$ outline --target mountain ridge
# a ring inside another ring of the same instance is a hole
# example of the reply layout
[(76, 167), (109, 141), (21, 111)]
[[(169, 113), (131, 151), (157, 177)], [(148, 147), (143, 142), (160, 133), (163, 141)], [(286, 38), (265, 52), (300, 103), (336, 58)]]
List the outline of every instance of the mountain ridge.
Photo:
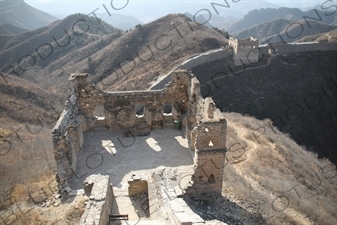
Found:
[[(62, 20), (57, 21), (45, 27), (14, 36), (0, 35), (1, 45), (0, 59), (2, 72), (12, 73), (12, 66), (15, 67), (15, 73), (25, 78), (33, 80), (37, 82), (47, 83), (53, 87), (53, 82), (57, 84), (57, 78), (44, 79), (43, 73), (49, 74), (51, 72), (44, 69), (50, 65), (52, 71), (56, 69), (61, 69), (65, 65), (57, 63), (58, 61), (74, 52), (78, 52), (71, 58), (67, 58), (63, 63), (69, 63), (88, 58), (94, 52), (104, 47), (122, 35), (122, 31), (111, 26), (103, 21), (98, 22), (95, 17), (90, 17), (80, 14), (74, 14)], [(92, 46), (87, 49), (86, 46)]]
[(15, 35), (29, 31), (29, 30), (18, 27), (15, 26), (11, 24), (3, 23), (4, 24), (0, 24), (0, 35)]
[(314, 21), (310, 21), (310, 27), (308, 26), (307, 21), (303, 20), (298, 20), (294, 22), (294, 21), (283, 19), (275, 19), (273, 20), (259, 24), (233, 34), (233, 36), (239, 39), (243, 39), (251, 36), (259, 39), (260, 43), (265, 44), (267, 41), (272, 43), (275, 42), (282, 42), (284, 41), (289, 42), (293, 42), (298, 40), (306, 36), (319, 34), (331, 31), (337, 28), (334, 26)]
[(324, 33), (314, 35), (306, 36), (297, 41), (300, 42), (337, 42), (337, 27), (335, 30)]
[(29, 5), (22, 0), (18, 1), (0, 1), (0, 9), (1, 7), (0, 15), (0, 19), (1, 23), (5, 23), (10, 24), (23, 29), (29, 30), (33, 30), (47, 25), (57, 20), (57, 18), (47, 13), (37, 9)]
[(310, 20), (310, 18), (315, 18), (316, 22), (318, 21), (325, 24), (329, 24), (333, 23), (336, 19), (331, 15), (335, 14), (329, 11), (313, 9), (305, 12), (299, 9), (295, 8), (288, 8), (282, 7), (277, 9), (270, 8), (256, 9), (251, 11), (244, 16), (244, 18), (230, 26), (228, 29), (229, 32), (232, 33), (238, 32), (259, 24), (276, 19), (284, 19), (292, 21), (303, 20)]

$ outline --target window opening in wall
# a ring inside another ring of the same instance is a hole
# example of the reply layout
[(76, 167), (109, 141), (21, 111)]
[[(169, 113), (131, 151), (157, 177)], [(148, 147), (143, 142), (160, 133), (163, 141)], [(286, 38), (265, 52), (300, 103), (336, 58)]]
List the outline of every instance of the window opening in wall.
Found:
[(164, 110), (163, 115), (166, 116), (172, 116), (172, 107), (171, 103), (167, 102), (164, 104)]
[(208, 179), (208, 183), (212, 183), (210, 184), (215, 183), (215, 179), (213, 174), (211, 174)]
[(193, 101), (191, 103), (194, 105), (196, 102), (196, 95), (194, 93), (192, 97), (193, 99)]
[(212, 147), (213, 146), (214, 146), (212, 142), (213, 141), (210, 141), (208, 146)]
[(103, 106), (101, 105), (99, 105), (95, 107), (94, 112), (93, 112), (97, 120), (105, 120), (105, 111)]
[(135, 109), (136, 113), (136, 117), (139, 118), (145, 117), (144, 116), (144, 105), (139, 103), (137, 105), (136, 103)]

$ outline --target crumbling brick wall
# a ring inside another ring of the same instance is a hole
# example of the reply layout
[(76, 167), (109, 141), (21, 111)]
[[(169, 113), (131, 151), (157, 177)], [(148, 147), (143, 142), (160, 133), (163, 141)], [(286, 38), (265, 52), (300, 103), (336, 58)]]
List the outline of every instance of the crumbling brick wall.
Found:
[(207, 197), (208, 195), (221, 194), (223, 178), (223, 169), (225, 164), (226, 142), (226, 135), (227, 123), (220, 110), (216, 108), (215, 104), (211, 98), (203, 98), (200, 93), (200, 88), (199, 81), (195, 78), (191, 80), (189, 95), (189, 102), (187, 134), (189, 140), (190, 150), (195, 151), (194, 158), (194, 165), (193, 186), (188, 188), (186, 191), (189, 195)]
[(84, 182), (84, 188), (89, 198), (86, 203), (86, 207), (80, 221), (80, 225), (104, 225), (108, 224), (109, 219), (109, 215), (112, 209), (113, 189), (108, 175), (104, 175), (96, 174), (97, 175), (92, 175), (86, 178)]
[[(55, 154), (58, 166), (58, 179), (61, 190), (69, 189), (69, 180), (76, 171), (77, 156), (80, 152), (83, 142), (83, 132), (101, 125), (111, 129), (121, 129), (136, 136), (135, 129), (146, 126), (151, 127), (155, 124), (170, 122), (177, 119), (181, 119), (185, 134), (189, 142), (190, 148), (195, 151), (194, 157), (195, 165), (195, 183), (193, 190), (195, 194), (203, 193), (209, 190), (217, 193), (221, 192), (222, 176), (222, 170), (216, 170), (212, 163), (221, 168), (225, 160), (224, 155), (226, 149), (225, 145), (226, 121), (210, 97), (205, 99), (200, 95), (200, 82), (187, 70), (176, 70), (172, 76), (172, 81), (161, 90), (116, 92), (105, 92), (96, 88), (91, 82), (91, 76), (87, 74), (72, 74), (69, 81), (72, 85), (67, 105), (53, 131)], [(164, 116), (164, 107), (167, 103), (171, 105), (172, 111), (169, 117)], [(144, 107), (144, 115), (140, 117), (136, 113), (140, 105)], [(95, 113), (96, 106), (100, 108), (104, 116), (100, 115), (100, 120)]]
[(65, 108), (55, 126), (52, 132), (55, 159), (57, 163), (57, 173), (56, 177), (59, 185), (59, 190), (62, 192), (69, 189), (69, 181), (73, 173), (76, 173), (77, 163), (77, 155), (78, 155), (83, 143), (83, 136), (81, 122), (83, 119), (80, 114), (77, 107), (77, 98), (75, 94), (71, 94), (68, 99), (66, 103)]
[[(105, 92), (96, 88), (91, 82), (91, 76), (88, 74), (72, 74), (69, 79), (69, 83), (71, 84), (70, 95), (67, 100), (66, 106), (63, 112), (53, 130), (54, 150), (58, 169), (57, 174), (59, 189), (62, 193), (71, 191), (69, 184), (69, 180), (76, 175), (77, 161), (77, 157), (80, 153), (83, 142), (83, 132), (102, 125), (108, 128), (115, 129), (120, 129), (131, 132), (135, 129), (141, 129), (152, 126), (154, 122), (159, 123), (171, 122), (187, 112), (188, 104), (188, 97), (187, 88), (191, 74), (186, 71), (175, 72), (173, 81), (162, 90), (142, 91), (114, 92)], [(136, 117), (136, 108), (137, 104), (142, 104), (145, 108), (143, 117)], [(97, 106), (103, 106), (104, 120), (96, 116), (94, 112)], [(164, 105), (169, 103), (172, 107), (171, 116), (164, 116)]]
[[(96, 86), (91, 84), (89, 74), (76, 74), (72, 75), (71, 81), (73, 84), (73, 89), (78, 97), (78, 108), (85, 117), (86, 119), (88, 129), (97, 126), (97, 119), (94, 113), (95, 108), (98, 106), (104, 106), (105, 120), (104, 125), (110, 128), (121, 129), (127, 129), (135, 127), (141, 122), (145, 122), (150, 126), (152, 121), (164, 120), (164, 104), (169, 103), (172, 107), (172, 115), (173, 119), (177, 119), (182, 114), (187, 111), (187, 101), (188, 97), (186, 89), (189, 79), (190, 74), (186, 71), (173, 74), (175, 79), (162, 90), (141, 91), (109, 92), (105, 92), (96, 88)], [(139, 103), (144, 106), (144, 117), (140, 118), (136, 118), (136, 107)]]

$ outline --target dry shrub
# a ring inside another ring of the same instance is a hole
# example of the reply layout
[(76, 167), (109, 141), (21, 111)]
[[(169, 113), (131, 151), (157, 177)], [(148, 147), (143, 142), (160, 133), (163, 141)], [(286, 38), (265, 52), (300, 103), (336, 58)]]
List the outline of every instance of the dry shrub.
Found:
[(51, 180), (54, 175), (55, 163), (51, 137), (51, 130), (45, 129), (44, 131), (34, 135), (25, 133), (23, 132), (19, 133), (23, 143), (16, 139), (11, 140), (12, 149), (7, 154), (0, 157), (0, 175), (1, 173), (0, 182), (0, 196), (5, 194), (5, 190), (13, 188), (17, 184), (24, 184), (43, 179)]
[(251, 186), (249, 182), (248, 182), (236, 172), (235, 168), (230, 164), (229, 164), (225, 167), (224, 172), (223, 192), (224, 196), (227, 196), (228, 193), (235, 193), (235, 196), (245, 201), (249, 201), (251, 193)]
[(32, 219), (33, 218), (32, 220), (36, 222), (41, 222), (43, 220), (39, 212), (35, 211), (33, 213)]
[[(246, 151), (247, 159), (237, 164), (228, 164), (225, 168), (223, 189), (225, 195), (233, 195), (239, 197), (255, 207), (252, 207), (267, 220), (267, 224), (301, 224), (306, 223), (329, 224), (337, 224), (337, 184), (336, 167), (327, 160), (322, 160), (318, 159), (316, 154), (307, 151), (302, 147), (296, 144), (289, 136), (278, 131), (275, 127), (271, 127), (268, 120), (262, 121), (257, 120), (251, 117), (245, 117), (235, 113), (225, 113), (228, 124), (227, 135), (229, 138), (226, 145), (237, 142), (240, 143), (247, 143), (249, 147), (255, 147)], [(279, 196), (286, 196), (289, 200), (289, 206), (283, 211), (278, 212), (274, 210), (271, 210), (273, 202)], [(254, 131), (260, 127), (265, 127), (265, 132), (259, 137), (257, 142), (253, 134)], [(331, 172), (323, 174), (322, 170)], [(273, 215), (273, 219), (267, 219)], [(262, 204), (256, 204), (262, 201)], [(296, 187), (296, 191), (292, 188)]]
[(11, 199), (13, 203), (17, 203), (21, 201), (23, 202), (27, 202), (29, 198), (29, 196), (27, 190), (27, 186), (25, 185), (19, 184), (15, 184), (13, 191), (11, 193)]
[(80, 197), (73, 203), (71, 207), (68, 207), (68, 209), (64, 217), (69, 221), (69, 224), (78, 224), (78, 221), (80, 221), (80, 219), (84, 212), (85, 206), (84, 204), (86, 200), (84, 197)]

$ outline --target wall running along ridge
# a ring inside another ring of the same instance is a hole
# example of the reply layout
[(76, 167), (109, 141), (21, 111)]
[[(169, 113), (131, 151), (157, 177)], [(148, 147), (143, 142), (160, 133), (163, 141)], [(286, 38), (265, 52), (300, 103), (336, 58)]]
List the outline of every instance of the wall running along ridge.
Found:
[(172, 73), (177, 69), (182, 69), (191, 70), (197, 66), (209, 63), (220, 59), (229, 58), (233, 58), (234, 65), (239, 66), (243, 64), (248, 65), (253, 64), (261, 60), (262, 58), (267, 57), (271, 54), (285, 54), (305, 52), (314, 51), (337, 51), (337, 43), (328, 43), (324, 42), (320, 43), (290, 43), (286, 44), (280, 43), (272, 43), (265, 45), (259, 45), (256, 41), (245, 43), (240, 40), (233, 40), (229, 39), (229, 45), (224, 47), (224, 48), (212, 50), (204, 53), (198, 54), (191, 56), (180, 65), (175, 68), (170, 72), (162, 77), (155, 83), (149, 88), (152, 90), (156, 90), (164, 88), (166, 84), (172, 81)]

